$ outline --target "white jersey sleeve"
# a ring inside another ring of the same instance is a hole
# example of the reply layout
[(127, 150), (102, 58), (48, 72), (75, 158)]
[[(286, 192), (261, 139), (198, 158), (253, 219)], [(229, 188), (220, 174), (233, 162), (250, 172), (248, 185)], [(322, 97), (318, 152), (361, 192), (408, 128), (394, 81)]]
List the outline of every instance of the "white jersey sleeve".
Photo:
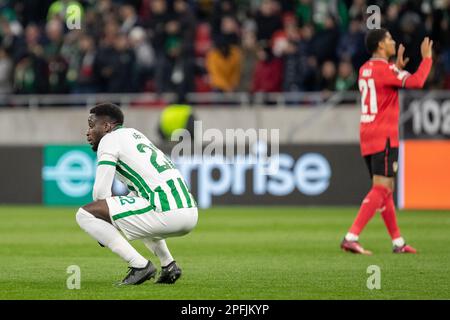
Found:
[(115, 170), (115, 166), (107, 165), (99, 165), (97, 168), (95, 181), (93, 189), (93, 200), (95, 201), (99, 200), (103, 200), (112, 196), (111, 190), (116, 169)]
[(119, 157), (119, 151), (120, 147), (118, 141), (115, 141), (114, 136), (110, 134), (106, 134), (101, 140), (98, 147), (97, 154), (98, 161), (98, 165), (100, 165), (106, 162), (110, 162), (114, 163), (115, 166), (117, 162)]
[(93, 200), (95, 201), (105, 199), (112, 196), (111, 190), (116, 170), (116, 166), (119, 154), (119, 149), (118, 145), (110, 135), (105, 135), (100, 141), (97, 153), (98, 157), (98, 166), (96, 172), (96, 176), (94, 185), (93, 190)]

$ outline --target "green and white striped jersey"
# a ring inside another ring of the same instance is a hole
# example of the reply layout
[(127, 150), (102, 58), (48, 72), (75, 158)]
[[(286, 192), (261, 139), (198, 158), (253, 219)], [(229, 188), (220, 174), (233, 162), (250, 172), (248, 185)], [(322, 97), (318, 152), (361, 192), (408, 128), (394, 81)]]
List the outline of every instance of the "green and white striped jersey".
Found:
[(179, 171), (168, 157), (164, 153), (151, 143), (151, 141), (140, 132), (132, 128), (120, 127), (105, 135), (100, 141), (97, 153), (98, 161), (98, 166), (105, 165), (114, 166), (119, 179), (128, 186), (129, 190), (138, 196), (148, 199), (150, 203), (156, 210), (162, 212), (182, 208), (196, 207), (196, 203), (185, 182)]

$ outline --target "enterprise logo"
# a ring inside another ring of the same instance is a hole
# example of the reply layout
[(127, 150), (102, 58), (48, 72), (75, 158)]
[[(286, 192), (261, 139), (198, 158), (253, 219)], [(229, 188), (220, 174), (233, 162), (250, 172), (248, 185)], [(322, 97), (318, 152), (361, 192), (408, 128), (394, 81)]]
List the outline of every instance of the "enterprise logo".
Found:
[(95, 163), (85, 152), (79, 151), (69, 151), (59, 158), (59, 159), (55, 166), (45, 166), (43, 169), (43, 179), (46, 181), (56, 181), (57, 185), (62, 192), (68, 196), (73, 197), (83, 197), (92, 191), (92, 186), (95, 173)]

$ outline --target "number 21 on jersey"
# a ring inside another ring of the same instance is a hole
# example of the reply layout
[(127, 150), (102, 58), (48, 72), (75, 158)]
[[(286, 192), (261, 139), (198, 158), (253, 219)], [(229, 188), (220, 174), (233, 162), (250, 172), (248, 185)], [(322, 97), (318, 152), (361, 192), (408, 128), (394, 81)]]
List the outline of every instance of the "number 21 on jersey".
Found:
[(358, 82), (359, 89), (361, 93), (361, 106), (362, 110), (361, 115), (361, 123), (368, 123), (374, 121), (375, 118), (378, 111), (376, 92), (376, 89), (374, 79), (360, 79)]

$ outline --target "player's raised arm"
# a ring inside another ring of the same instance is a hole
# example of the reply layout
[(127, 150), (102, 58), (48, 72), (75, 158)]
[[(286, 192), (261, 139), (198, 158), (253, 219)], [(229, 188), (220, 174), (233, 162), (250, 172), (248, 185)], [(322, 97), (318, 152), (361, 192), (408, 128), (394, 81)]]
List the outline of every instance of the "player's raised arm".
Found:
[(409, 61), (409, 58), (405, 58), (403, 57), (405, 49), (406, 48), (402, 45), (404, 44), (400, 44), (397, 52), (396, 67), (401, 70), (401, 69), (405, 69), (404, 68)]
[(432, 64), (432, 49), (433, 41), (426, 37), (421, 44), (421, 48), (422, 60), (417, 70), (414, 74), (411, 74), (406, 71), (404, 71), (397, 68), (406, 65), (407, 59), (403, 60), (403, 53), (404, 49), (401, 44), (399, 49), (398, 54), (397, 62), (395, 66), (390, 66), (391, 71), (386, 73), (384, 78), (388, 85), (391, 85), (397, 87), (412, 89), (419, 89), (423, 87), (428, 76), (430, 72)]
[(422, 88), (428, 76), (431, 69), (432, 63), (432, 49), (433, 41), (426, 37), (425, 37), (421, 45), (422, 62), (416, 72), (412, 75), (406, 78), (404, 86), (406, 88)]

